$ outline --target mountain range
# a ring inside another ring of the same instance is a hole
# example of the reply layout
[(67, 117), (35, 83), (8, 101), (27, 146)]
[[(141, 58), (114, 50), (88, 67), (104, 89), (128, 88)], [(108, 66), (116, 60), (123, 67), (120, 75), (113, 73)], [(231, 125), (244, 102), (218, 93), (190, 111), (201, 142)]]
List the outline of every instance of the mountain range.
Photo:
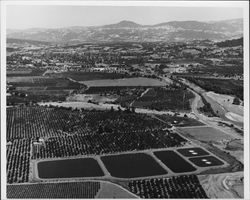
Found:
[(242, 37), (243, 35), (243, 19), (230, 19), (232, 20), (213, 21), (209, 22), (189, 21), (173, 21), (161, 23), (153, 25), (143, 25), (130, 21), (125, 20), (118, 23), (100, 26), (92, 26), (84, 27), (78, 26), (62, 28), (34, 28), (19, 30), (7, 29), (7, 38), (39, 41), (57, 43), (66, 43), (73, 44), (85, 42), (154, 42), (158, 41), (169, 42), (182, 41), (184, 42), (194, 40), (207, 40), (220, 41)]

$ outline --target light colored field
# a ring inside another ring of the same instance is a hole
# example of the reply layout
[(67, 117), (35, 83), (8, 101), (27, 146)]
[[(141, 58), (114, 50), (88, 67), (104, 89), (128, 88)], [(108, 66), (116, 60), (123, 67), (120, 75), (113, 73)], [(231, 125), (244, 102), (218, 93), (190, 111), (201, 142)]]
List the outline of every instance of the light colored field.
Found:
[(234, 99), (234, 97), (229, 95), (225, 95), (219, 94), (212, 92), (208, 92), (205, 94), (214, 100), (222, 106), (228, 111), (234, 113), (238, 115), (243, 116), (243, 112), (244, 110), (243, 106), (239, 105), (236, 105), (232, 104)]
[(180, 128), (184, 134), (186, 134), (198, 140), (203, 141), (210, 142), (208, 141), (218, 142), (232, 139), (230, 136), (217, 129), (210, 127), (186, 127), (184, 128)]
[(120, 198), (124, 199), (131, 198), (140, 198), (138, 197), (132, 193), (123, 188), (122, 187), (112, 183), (108, 182), (100, 182), (101, 184), (101, 188), (95, 198), (103, 198), (107, 199)]
[(117, 98), (113, 96), (114, 97), (109, 97), (101, 96), (98, 94), (77, 94), (70, 96), (65, 100), (69, 101), (73, 101), (86, 102), (90, 100), (96, 102), (112, 102), (116, 100)]
[(13, 82), (11, 83), (20, 82), (33, 82), (34, 79), (40, 79), (38, 78), (43, 79), (49, 79), (49, 77), (37, 76), (21, 76), (23, 77), (19, 76), (21, 77), (7, 77), (7, 82)]
[(227, 118), (233, 121), (239, 122), (243, 123), (244, 121), (244, 120), (243, 116), (237, 114), (232, 112), (227, 112), (225, 115)]
[(229, 173), (209, 175), (199, 175), (198, 177), (200, 181), (200, 182), (209, 198), (215, 199), (219, 198), (220, 199), (228, 199), (243, 198), (244, 194), (243, 193), (244, 187), (243, 182), (239, 181), (243, 176), (243, 172), (237, 172), (235, 173)]
[(32, 72), (32, 70), (21, 70), (19, 71), (7, 71), (7, 75), (10, 74), (27, 74)]
[(116, 79), (108, 79), (89, 81), (80, 81), (80, 83), (82, 83), (90, 87), (98, 87), (115, 86), (165, 86), (166, 84), (166, 83), (157, 79), (146, 78), (142, 78), (140, 77), (138, 78), (134, 78)]

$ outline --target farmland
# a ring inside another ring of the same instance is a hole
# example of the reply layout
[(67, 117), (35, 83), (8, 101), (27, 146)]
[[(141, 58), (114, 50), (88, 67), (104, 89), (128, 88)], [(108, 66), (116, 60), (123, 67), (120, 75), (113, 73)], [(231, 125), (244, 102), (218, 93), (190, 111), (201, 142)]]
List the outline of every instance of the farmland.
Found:
[[(87, 155), (111, 153), (139, 150), (154, 148), (160, 148), (178, 146), (183, 146), (187, 141), (178, 134), (168, 130), (163, 131), (164, 124), (157, 120), (146, 115), (134, 113), (127, 113), (124, 111), (95, 111), (73, 110), (65, 108), (49, 108), (36, 106), (30, 107), (21, 107), (7, 108), (7, 133), (6, 137), (8, 142), (7, 149), (7, 179), (8, 183), (29, 182), (28, 174), (29, 174), (30, 159), (48, 158), (65, 157), (81, 155)], [(33, 152), (31, 155), (31, 144), (39, 138), (44, 139), (45, 144), (37, 153)]]
[(230, 136), (223, 132), (218, 130), (211, 127), (189, 127), (185, 128), (181, 128), (183, 134), (196, 139), (197, 140), (208, 142), (211, 141), (215, 142), (219, 142), (224, 140), (228, 140), (232, 139)]
[(129, 182), (128, 186), (131, 191), (136, 194), (142, 198), (189, 198), (187, 199), (194, 198), (208, 198), (197, 177), (198, 176), (192, 175), (187, 175), (183, 176), (178, 176), (170, 178), (157, 178), (140, 180), (136, 180)]
[(88, 86), (89, 87), (128, 87), (148, 87), (165, 86), (166, 84), (166, 83), (157, 79), (148, 78), (144, 78), (138, 77), (140, 78), (134, 78), (116, 79), (107, 79), (91, 81), (83, 81), (79, 82), (82, 83)]
[(33, 70), (35, 69), (31, 70), (33, 69), (28, 70), (24, 68), (22, 71), (19, 67), (19, 70), (9, 71), (7, 71), (7, 77), (22, 77), (37, 76), (41, 76), (46, 70), (37, 69)]
[(77, 134), (82, 136), (97, 133), (127, 132), (145, 131), (149, 130), (160, 129), (164, 127), (164, 124), (148, 116), (141, 114), (123, 112), (123, 116), (119, 111), (87, 111), (75, 110), (73, 111), (69, 108), (49, 108), (47, 107), (34, 106), (30, 107), (7, 108), (7, 141), (15, 139), (43, 137), (58, 137), (66, 134), (72, 135)]
[(113, 73), (95, 72), (80, 72), (68, 71), (70, 72), (53, 73), (49, 73), (46, 75), (50, 77), (61, 78), (70, 78), (76, 81), (89, 81), (94, 80), (111, 79), (118, 79), (127, 78), (131, 77), (131, 75), (125, 74)]
[(100, 189), (100, 183), (98, 182), (66, 182), (64, 183), (48, 183), (34, 184), (12, 185), (8, 185), (7, 188), (7, 197), (10, 198), (22, 198), (26, 199), (30, 198), (35, 199), (40, 198), (44, 199), (59, 198), (66, 198), (64, 199), (73, 198), (94, 198), (97, 194)]
[(135, 101), (133, 104), (134, 107), (145, 108), (147, 108), (157, 110), (169, 110), (173, 111), (186, 110), (190, 110), (190, 101), (193, 97), (194, 98), (193, 94), (185, 89), (181, 88), (153, 88), (149, 90), (148, 91), (148, 92)]
[(23, 104), (21, 103), (27, 104), (31, 102), (50, 101), (61, 101), (65, 100), (68, 95), (74, 91), (77, 91), (85, 87), (85, 86), (79, 83), (69, 80), (65, 78), (59, 78), (37, 77), (30, 77), (26, 78), (16, 77), (10, 79), (6, 78), (10, 87), (8, 91), (11, 95), (7, 97), (7, 104), (10, 105)]

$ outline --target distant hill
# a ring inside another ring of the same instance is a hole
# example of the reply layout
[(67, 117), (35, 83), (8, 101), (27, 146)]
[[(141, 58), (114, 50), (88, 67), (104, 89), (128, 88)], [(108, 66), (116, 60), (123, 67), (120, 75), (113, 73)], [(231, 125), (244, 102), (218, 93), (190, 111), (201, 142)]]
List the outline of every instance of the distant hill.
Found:
[(40, 41), (31, 40), (23, 39), (8, 38), (7, 39), (7, 43), (11, 43), (22, 44), (26, 43), (36, 45), (42, 44), (46, 45), (50, 44), (50, 42)]
[(222, 47), (230, 47), (239, 46), (243, 46), (243, 38), (239, 38), (239, 39), (226, 40), (226, 41), (216, 43), (217, 46)]
[(111, 28), (115, 29), (124, 28), (135, 28), (142, 27), (142, 25), (135, 23), (135, 22), (123, 20), (123, 21), (120, 22), (115, 24), (105, 25), (101, 27), (106, 28)]
[(174, 21), (151, 25), (143, 25), (130, 21), (125, 20), (118, 23), (101, 26), (97, 26), (81, 27), (82, 26), (64, 28), (50, 29), (37, 28), (22, 30), (7, 30), (7, 37), (10, 38), (39, 41), (60, 43), (75, 44), (86, 42), (154, 42), (158, 41), (169, 42), (184, 42), (192, 40), (208, 40), (219, 41), (235, 39), (243, 36), (243, 19), (234, 19), (232, 20), (214, 21), (210, 22), (188, 21)]

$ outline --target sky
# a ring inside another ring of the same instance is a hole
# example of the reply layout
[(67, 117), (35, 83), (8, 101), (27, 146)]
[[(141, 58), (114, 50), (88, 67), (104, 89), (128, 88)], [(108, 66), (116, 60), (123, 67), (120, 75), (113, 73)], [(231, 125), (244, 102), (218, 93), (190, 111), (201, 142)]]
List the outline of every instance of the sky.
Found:
[(116, 23), (123, 20), (129, 20), (144, 25), (149, 25), (171, 21), (183, 21), (187, 20), (206, 21), (210, 21), (230, 19), (239, 18), (243, 17), (243, 8), (225, 7), (148, 7), (130, 6), (132, 7), (118, 6), (86, 6), (40, 5), (33, 6), (29, 5), (8, 5), (7, 8), (6, 21), (7, 19), (6, 25), (8, 29), (44, 28), (57, 28), (75, 26), (96, 26)]

